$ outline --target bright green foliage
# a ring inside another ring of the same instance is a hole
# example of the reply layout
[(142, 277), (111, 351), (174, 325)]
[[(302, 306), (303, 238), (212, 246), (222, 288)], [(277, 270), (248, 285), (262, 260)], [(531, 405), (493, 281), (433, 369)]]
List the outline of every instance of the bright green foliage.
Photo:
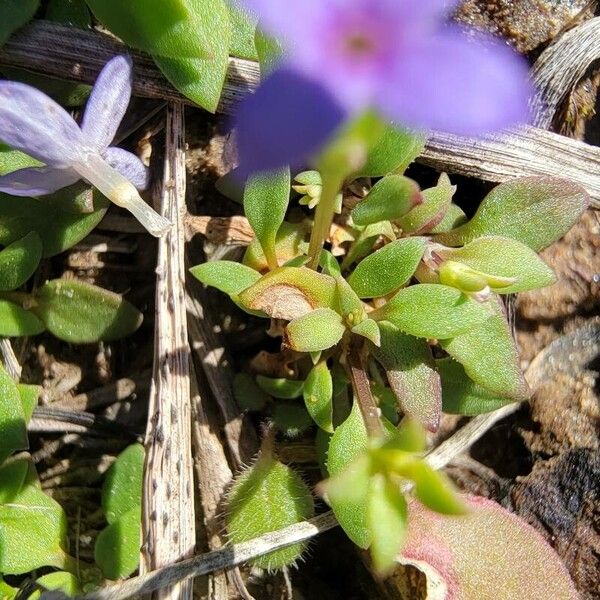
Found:
[(259, 411), (266, 407), (272, 398), (258, 386), (254, 378), (246, 373), (237, 373), (234, 378), (233, 385), (233, 394), (238, 405), (242, 410)]
[(34, 411), (43, 388), (37, 385), (22, 384), (18, 383), (17, 387), (20, 397), (24, 415), (25, 421), (27, 424), (31, 419)]
[(382, 221), (399, 219), (423, 201), (419, 187), (412, 179), (399, 175), (388, 175), (377, 182), (366, 197), (354, 207), (351, 214), (354, 223), (359, 226), (364, 226)]
[(366, 317), (366, 313), (363, 304), (360, 299), (346, 280), (340, 276), (336, 276), (336, 282), (335, 299), (336, 309), (343, 318), (347, 326), (352, 327), (362, 322)]
[(0, 464), (16, 450), (23, 450), (28, 448), (28, 440), (27, 436), (25, 415), (19, 391), (16, 384), (4, 369), (0, 365)]
[(456, 186), (451, 185), (450, 180), (444, 172), (440, 177), (437, 186), (423, 191), (422, 194), (423, 202), (416, 206), (405, 215), (397, 219), (397, 224), (402, 230), (404, 234), (410, 233), (416, 235), (429, 232), (441, 222), (446, 214), (450, 209), (452, 198), (456, 190)]
[(0, 244), (7, 245), (23, 237), (32, 231), (36, 231), (42, 240), (44, 257), (53, 256), (75, 245), (90, 233), (98, 224), (104, 216), (108, 207), (108, 201), (98, 193), (94, 191), (94, 211), (86, 214), (78, 214), (66, 211), (49, 201), (49, 197), (38, 199), (23, 197), (18, 198), (0, 193)]
[(296, 402), (284, 401), (275, 403), (272, 414), (273, 421), (276, 427), (284, 436), (292, 439), (296, 438), (310, 428), (313, 422), (310, 416), (305, 409), (303, 405)]
[(238, 262), (222, 260), (209, 262), (198, 265), (190, 269), (191, 274), (204, 284), (214, 287), (231, 296), (236, 296), (256, 282), (260, 279), (260, 273)]
[(125, 578), (132, 574), (138, 567), (141, 541), (140, 537), (141, 533), (141, 506), (135, 506), (120, 518), (101, 531), (96, 540), (94, 551), (94, 557), (104, 576), (109, 579), (116, 579)]
[(36, 304), (32, 310), (44, 323), (49, 331), (62, 340), (74, 343), (89, 343), (101, 340), (108, 341), (124, 337), (135, 331), (142, 322), (142, 314), (132, 305), (117, 294), (80, 281), (59, 279), (48, 282), (35, 293)]
[(341, 271), (340, 266), (337, 260), (332, 253), (324, 249), (321, 254), (320, 263), (324, 273), (333, 277), (338, 277), (341, 275)]
[(249, 222), (255, 233), (260, 243), (270, 269), (275, 269), (278, 265), (276, 249), (276, 238), (278, 230), (283, 222), (289, 201), (290, 187), (290, 173), (288, 168), (276, 172), (254, 175), (248, 180), (244, 193), (244, 210)]
[(551, 177), (523, 177), (497, 186), (486, 197), (471, 220), (457, 229), (437, 236), (437, 241), (450, 246), (463, 245), (479, 237), (496, 235), (512, 238), (525, 244), (537, 252), (541, 250), (564, 235), (574, 224), (588, 205), (589, 197), (582, 187), (570, 181)]
[(514, 284), (495, 287), (493, 280), (488, 282), (491, 288), (498, 293), (514, 293), (544, 287), (552, 284), (556, 280), (553, 271), (540, 259), (536, 253), (527, 246), (513, 239), (497, 236), (486, 236), (474, 240), (461, 248), (450, 250), (441, 254), (453, 261), (459, 262), (493, 277), (511, 278), (515, 280)]
[(351, 329), (352, 333), (364, 337), (372, 342), (376, 346), (380, 346), (381, 341), (380, 338), (380, 330), (377, 322), (370, 318), (366, 318)]
[(335, 298), (335, 279), (304, 267), (281, 267), (264, 276), (255, 284), (239, 295), (239, 301), (247, 310), (260, 311), (271, 317), (288, 320), (304, 315), (316, 308), (333, 307)]
[(457, 361), (462, 364), (468, 376), (474, 381), (492, 392), (514, 400), (523, 400), (528, 398), (530, 393), (520, 368), (516, 346), (502, 307), (499, 300), (493, 298), (486, 306), (490, 316), (487, 321), (451, 339), (443, 339), (440, 343), (444, 350)]
[(367, 519), (368, 527), (372, 534), (372, 543), (370, 549), (371, 558), (376, 571), (381, 574), (388, 572), (394, 565), (396, 558), (404, 543), (407, 524), (407, 510), (406, 501), (398, 483), (389, 479), (385, 475), (378, 473), (370, 478), (367, 502)]
[(445, 339), (453, 337), (471, 329), (489, 319), (490, 314), (484, 305), (472, 300), (458, 290), (444, 285), (428, 284), (419, 284), (400, 290), (385, 306), (370, 315), (378, 321), (387, 320), (391, 322), (402, 331), (417, 337), (436, 339)]
[(3, 0), (0, 4), (0, 11), (2, 15), (0, 22), (0, 46), (4, 45), (12, 33), (23, 26), (32, 19), (40, 4), (39, 0)]
[(348, 279), (348, 282), (360, 298), (367, 298), (382, 297), (400, 288), (413, 276), (424, 253), (427, 239), (418, 237), (397, 240), (388, 244), (381, 249), (370, 255), (359, 263)]
[[(0, 572), (12, 575), (23, 574), (44, 566), (53, 566), (58, 568), (71, 570), (75, 567), (74, 562), (65, 552), (66, 542), (66, 517), (60, 505), (41, 490), (33, 465), (26, 459), (19, 460), (28, 466), (27, 472), (18, 490), (13, 487), (9, 498), (0, 499)], [(0, 468), (0, 481), (5, 482), (4, 474), (5, 470), (11, 470), (14, 476), (15, 462)]]
[(19, 590), (9, 585), (0, 577), (0, 598), (3, 600), (11, 600), (15, 597)]
[(7, 337), (18, 337), (36, 335), (44, 331), (45, 327), (43, 323), (32, 313), (14, 302), (0, 299), (0, 336)]
[(437, 360), (436, 365), (441, 376), (443, 411), (447, 413), (473, 416), (493, 411), (513, 401), (502, 397), (498, 393), (493, 393), (482, 386), (477, 384), (468, 377), (461, 364), (450, 358)]
[(389, 322), (380, 322), (381, 338), (381, 347), (373, 349), (373, 354), (385, 370), (391, 388), (394, 392), (400, 405), (405, 413), (416, 420), (430, 430), (434, 431), (438, 428), (441, 416), (442, 402), (442, 394), (440, 381), (431, 352), (427, 343), (423, 340), (403, 333)]
[(329, 433), (333, 433), (334, 430), (332, 421), (333, 417), (333, 382), (331, 373), (327, 365), (326, 361), (321, 361), (312, 368), (306, 380), (303, 391), (304, 400), (307, 411), (318, 426)]
[(494, 276), (474, 269), (462, 263), (451, 260), (447, 260), (440, 265), (438, 271), (439, 283), (454, 287), (467, 294), (477, 293), (481, 293), (483, 297), (489, 294), (490, 289), (500, 294), (504, 289), (512, 287), (516, 283), (517, 279), (498, 276)]
[(141, 504), (144, 455), (144, 447), (140, 444), (133, 444), (121, 452), (117, 460), (111, 467), (106, 474), (102, 489), (102, 506), (107, 522), (111, 524), (118, 520), (133, 507)]
[[(78, 579), (71, 573), (63, 571), (56, 571), (58, 572), (49, 573), (37, 579), (36, 583), (43, 587), (44, 589), (54, 591), (59, 591), (69, 597), (74, 597), (81, 592), (81, 591)], [(41, 592), (36, 592), (30, 596), (28, 600), (37, 600), (41, 597)]]
[(0, 291), (4, 291), (15, 290), (26, 282), (34, 273), (41, 259), (42, 251), (42, 243), (40, 237), (36, 232), (32, 231), (22, 239), (16, 241), (9, 245), (0, 252)]
[(258, 57), (260, 67), (261, 77), (264, 78), (276, 68), (280, 61), (283, 54), (283, 48), (280, 42), (274, 38), (267, 35), (258, 27), (255, 36), (255, 45)]
[(446, 213), (440, 222), (429, 231), (433, 234), (446, 232), (459, 227), (467, 221), (467, 217), (460, 207), (453, 203), (451, 203)]
[(350, 248), (342, 263), (342, 268), (345, 269), (371, 252), (377, 240), (381, 237), (390, 241), (396, 240), (396, 236), (392, 224), (388, 221), (381, 221), (381, 222), (366, 226), (360, 233)]
[(228, 0), (228, 6), (230, 15), (231, 27), (230, 55), (251, 60), (258, 60), (258, 57), (254, 41), (256, 29), (256, 19), (249, 14), (246, 10), (235, 4), (235, 0)]
[(256, 382), (261, 390), (265, 393), (279, 399), (290, 399), (299, 398), (303, 394), (304, 381), (298, 380), (293, 380), (282, 378), (270, 378), (259, 374), (256, 378)]
[[(271, 456), (269, 452), (263, 451), (254, 465), (237, 477), (229, 493), (226, 521), (230, 539), (234, 543), (240, 543), (252, 539), (265, 533), (278, 530), (312, 517), (314, 512), (313, 500), (309, 489), (299, 476), (294, 471)], [(264, 555), (253, 560), (252, 565), (269, 570), (277, 570), (294, 563), (301, 555), (306, 546), (306, 543), (298, 543)]]
[(285, 344), (293, 350), (300, 352), (316, 352), (330, 348), (340, 341), (345, 331), (342, 319), (338, 313), (328, 308), (320, 308), (297, 318), (290, 322), (286, 329), (285, 336)]
[(424, 148), (425, 138), (422, 134), (414, 133), (391, 126), (387, 126), (378, 141), (369, 149), (366, 162), (354, 176), (359, 177), (378, 177), (393, 173), (403, 173), (410, 164), (417, 158)]
[(182, 57), (207, 58), (214, 54), (218, 28), (213, 30), (208, 9), (203, 0), (129, 0), (125, 2), (118, 0), (86, 0), (95, 17), (105, 26), (130, 46), (143, 50), (149, 54), (175, 58)]
[(134, 444), (125, 449), (107, 472), (102, 490), (102, 506), (108, 525), (98, 536), (94, 550), (95, 561), (100, 567), (105, 577), (113, 580), (129, 576), (138, 567), (141, 539), (141, 513), (144, 448), (139, 444)]

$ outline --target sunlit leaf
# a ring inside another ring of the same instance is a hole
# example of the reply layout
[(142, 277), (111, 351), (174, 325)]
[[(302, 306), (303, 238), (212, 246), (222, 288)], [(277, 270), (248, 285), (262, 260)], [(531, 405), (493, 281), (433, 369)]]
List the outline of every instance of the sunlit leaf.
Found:
[(34, 409), (37, 405), (40, 396), (43, 389), (42, 386), (18, 383), (17, 387), (20, 397), (24, 415), (25, 421), (27, 424), (32, 417)]
[(258, 58), (254, 40), (256, 29), (256, 19), (252, 16), (234, 0), (229, 0), (228, 4), (230, 13), (231, 27), (230, 55), (251, 60), (257, 60)]
[(378, 321), (387, 320), (391, 322), (402, 331), (417, 337), (436, 339), (445, 339), (456, 336), (481, 324), (489, 318), (490, 314), (484, 305), (469, 298), (454, 288), (442, 285), (432, 284), (417, 284), (401, 290), (384, 306), (370, 316)]
[(450, 246), (463, 245), (479, 237), (496, 235), (513, 238), (527, 245), (535, 251), (541, 250), (564, 235), (577, 221), (589, 202), (589, 196), (582, 187), (568, 180), (551, 177), (524, 177), (509, 181), (494, 188), (482, 202), (473, 218), (467, 223), (452, 231), (436, 236), (437, 241)]
[(377, 322), (370, 318), (366, 318), (351, 329), (352, 333), (362, 336), (369, 340), (376, 346), (380, 346), (381, 342), (380, 335), (380, 330)]
[(338, 313), (328, 308), (320, 308), (295, 319), (288, 324), (285, 331), (285, 345), (294, 350), (300, 352), (316, 352), (332, 347), (340, 341), (345, 331), (342, 319)]
[[(57, 572), (49, 573), (37, 579), (36, 583), (46, 590), (55, 591), (59, 591), (69, 597), (75, 597), (81, 590), (78, 579), (71, 573), (63, 571), (59, 571)], [(41, 592), (36, 592), (29, 597), (29, 600), (37, 600), (41, 596)]]
[[(289, 467), (276, 460), (267, 453), (262, 453), (253, 465), (237, 477), (228, 495), (226, 520), (230, 541), (236, 544), (252, 539), (265, 533), (275, 531), (312, 517), (314, 513), (314, 504), (310, 491), (299, 475)], [(252, 561), (252, 565), (270, 570), (275, 570), (294, 563), (301, 555), (307, 543), (298, 543), (261, 556)]]
[(394, 392), (401, 407), (408, 416), (415, 419), (428, 429), (434, 431), (438, 428), (441, 416), (442, 404), (442, 393), (440, 379), (429, 346), (425, 341), (403, 333), (389, 322), (380, 322), (381, 346), (373, 349), (372, 353), (385, 369), (390, 386)]
[(336, 309), (343, 318), (346, 324), (350, 327), (362, 322), (366, 317), (366, 313), (362, 302), (350, 285), (344, 278), (338, 275), (335, 279), (336, 283), (335, 296), (335, 303)]
[(324, 360), (313, 367), (309, 373), (304, 386), (303, 393), (306, 408), (309, 414), (319, 427), (328, 432), (333, 433), (333, 407), (332, 403), (333, 395), (333, 383), (331, 373)]
[(512, 399), (502, 397), (499, 393), (494, 393), (479, 385), (469, 378), (461, 364), (450, 358), (436, 361), (437, 368), (440, 373), (442, 384), (442, 392), (443, 412), (471, 416), (487, 413), (497, 409), (513, 401)]
[(529, 398), (530, 392), (520, 368), (517, 348), (499, 300), (496, 296), (484, 305), (491, 316), (487, 321), (451, 339), (444, 339), (439, 342), (449, 355), (462, 364), (468, 376), (474, 381), (492, 392), (514, 400), (523, 400)]
[(382, 221), (399, 219), (423, 201), (420, 189), (416, 182), (406, 177), (399, 175), (388, 175), (377, 182), (365, 198), (354, 207), (351, 214), (354, 223), (359, 226), (364, 226)]
[(426, 238), (413, 237), (394, 241), (367, 257), (358, 264), (348, 279), (348, 282), (360, 298), (367, 298), (382, 297), (396, 290), (406, 283), (415, 272), (425, 250), (426, 244)]
[(235, 296), (258, 281), (262, 275), (256, 271), (238, 262), (222, 260), (203, 263), (190, 269), (190, 273), (200, 281), (206, 285), (214, 287), (231, 296)]
[(144, 447), (140, 444), (132, 444), (120, 453), (116, 461), (110, 468), (106, 474), (102, 489), (102, 495), (101, 504), (107, 521), (110, 525), (125, 515), (132, 507), (141, 506), (142, 485), (144, 458)]
[(11, 454), (17, 450), (22, 450), (28, 448), (28, 441), (25, 416), (19, 392), (16, 384), (0, 364), (0, 465)]
[(35, 298), (36, 304), (33, 310), (46, 326), (48, 330), (60, 339), (74, 343), (89, 343), (101, 340), (109, 341), (127, 336), (138, 328), (142, 321), (142, 314), (132, 305), (117, 294), (80, 281), (57, 279), (48, 282), (36, 291)]
[(26, 282), (34, 273), (41, 259), (42, 253), (42, 243), (40, 237), (36, 232), (32, 231), (22, 239), (16, 241), (9, 245), (0, 252), (0, 291), (4, 291), (15, 290)]
[[(408, 537), (399, 562), (413, 564), (427, 573), (429, 598), (459, 598), (463, 600), (480, 600), (485, 597), (500, 600), (538, 600), (542, 599), (575, 600), (579, 597), (562, 561), (539, 533), (524, 521), (490, 500), (470, 496), (463, 499), (470, 511), (467, 515), (456, 517), (444, 517), (431, 512), (416, 501), (409, 502)], [(435, 595), (434, 588), (444, 593)]]
[(430, 233), (443, 233), (459, 227), (465, 223), (468, 219), (462, 209), (455, 204), (451, 203), (446, 213), (440, 222), (434, 227), (430, 229)]
[(36, 335), (44, 331), (45, 327), (38, 317), (18, 304), (5, 300), (0, 299), (0, 336), (5, 337), (18, 337)]

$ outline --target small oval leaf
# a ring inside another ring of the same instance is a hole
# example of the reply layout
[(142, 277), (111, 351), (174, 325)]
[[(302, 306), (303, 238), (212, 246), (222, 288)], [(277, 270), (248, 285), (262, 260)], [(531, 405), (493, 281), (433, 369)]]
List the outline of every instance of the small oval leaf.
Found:
[(330, 348), (340, 341), (345, 331), (342, 319), (338, 313), (328, 308), (321, 308), (313, 311), (290, 322), (285, 331), (285, 345), (298, 352), (316, 352)]
[(333, 382), (331, 373), (327, 365), (326, 361), (322, 361), (313, 367), (306, 380), (303, 391), (303, 395), (306, 408), (311, 417), (320, 428), (330, 433), (334, 431), (332, 422), (333, 414), (333, 407), (332, 403), (333, 395)]
[(0, 252), (0, 291), (8, 291), (15, 290), (26, 282), (34, 273), (42, 257), (42, 243), (38, 234), (34, 230), (24, 237), (16, 241), (9, 245)]
[(236, 296), (259, 280), (262, 276), (257, 271), (237, 262), (224, 260), (205, 262), (190, 269), (191, 274), (204, 284), (214, 287), (231, 296)]
[(256, 376), (256, 382), (261, 390), (267, 394), (276, 398), (283, 399), (292, 399), (301, 397), (303, 392), (304, 381), (298, 380), (293, 380), (282, 378), (272, 378), (260, 375)]
[(26, 310), (16, 303), (0, 299), (0, 336), (5, 337), (18, 337), (36, 335), (45, 330), (43, 322), (34, 314), (28, 310)]

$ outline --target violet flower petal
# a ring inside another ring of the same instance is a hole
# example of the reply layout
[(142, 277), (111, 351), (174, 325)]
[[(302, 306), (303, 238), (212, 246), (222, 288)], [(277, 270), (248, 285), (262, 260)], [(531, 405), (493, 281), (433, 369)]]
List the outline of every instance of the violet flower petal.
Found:
[(234, 123), (237, 128), (240, 170), (244, 176), (256, 171), (270, 170), (286, 165), (299, 166), (304, 159), (317, 151), (342, 122), (345, 116), (344, 112), (325, 88), (295, 71), (283, 68), (276, 71), (262, 83), (254, 95), (248, 96), (239, 104)]
[(150, 179), (149, 170), (136, 155), (117, 147), (109, 147), (103, 154), (105, 160), (122, 175), (132, 182), (135, 187), (141, 191), (147, 189)]
[(457, 30), (450, 29), (406, 48), (395, 70), (386, 82), (382, 82), (382, 88), (377, 100), (377, 105), (383, 113), (391, 119), (411, 127), (439, 130), (460, 135), (479, 135), (528, 120), (527, 103), (531, 90), (525, 61), (506, 45), (487, 37), (476, 40), (468, 39)]
[(51, 194), (64, 187), (71, 185), (80, 179), (78, 173), (69, 169), (56, 168), (52, 167), (31, 167), (17, 170), (0, 177), (0, 192), (16, 196), (36, 197)]
[(86, 146), (83, 134), (74, 120), (60, 105), (40, 91), (25, 84), (9, 81), (0, 81), (0, 140), (13, 148), (24, 152), (50, 166), (64, 167), (82, 159), (85, 153)]
[(96, 150), (105, 150), (113, 140), (130, 101), (133, 77), (133, 64), (130, 56), (120, 55), (110, 60), (104, 67), (97, 78), (87, 103), (81, 124), (81, 128), (88, 144)]

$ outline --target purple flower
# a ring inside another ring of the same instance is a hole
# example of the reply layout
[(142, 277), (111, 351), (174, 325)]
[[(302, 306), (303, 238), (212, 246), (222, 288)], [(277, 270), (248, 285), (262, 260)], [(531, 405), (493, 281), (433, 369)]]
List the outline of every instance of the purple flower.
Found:
[[(390, 121), (412, 128), (441, 130), (464, 135), (479, 135), (527, 120), (527, 100), (530, 92), (525, 61), (499, 40), (481, 36), (476, 40), (466, 38), (456, 27), (443, 25), (446, 14), (457, 2), (440, 0), (297, 0), (290, 2), (279, 0), (244, 0), (247, 7), (259, 16), (259, 25), (283, 43), (286, 51), (282, 67), (260, 86), (254, 98), (243, 100), (236, 120), (240, 144), (240, 162), (249, 169), (268, 169), (298, 161), (319, 148), (344, 119), (372, 107)], [(279, 107), (306, 85), (309, 80), (313, 87), (312, 98), (287, 109)]]
[(139, 195), (137, 189), (144, 190), (148, 184), (148, 170), (135, 155), (117, 147), (109, 147), (128, 106), (132, 88), (132, 65), (130, 57), (118, 56), (108, 62), (99, 75), (89, 98), (80, 127), (60, 105), (38, 90), (25, 84), (0, 80), (0, 139), (13, 148), (22, 151), (44, 163), (47, 166), (21, 169), (0, 177), (0, 191), (17, 196), (42, 196), (52, 193), (81, 179), (85, 179), (116, 204), (130, 210), (151, 234), (161, 236), (170, 226), (170, 222), (157, 214)]

